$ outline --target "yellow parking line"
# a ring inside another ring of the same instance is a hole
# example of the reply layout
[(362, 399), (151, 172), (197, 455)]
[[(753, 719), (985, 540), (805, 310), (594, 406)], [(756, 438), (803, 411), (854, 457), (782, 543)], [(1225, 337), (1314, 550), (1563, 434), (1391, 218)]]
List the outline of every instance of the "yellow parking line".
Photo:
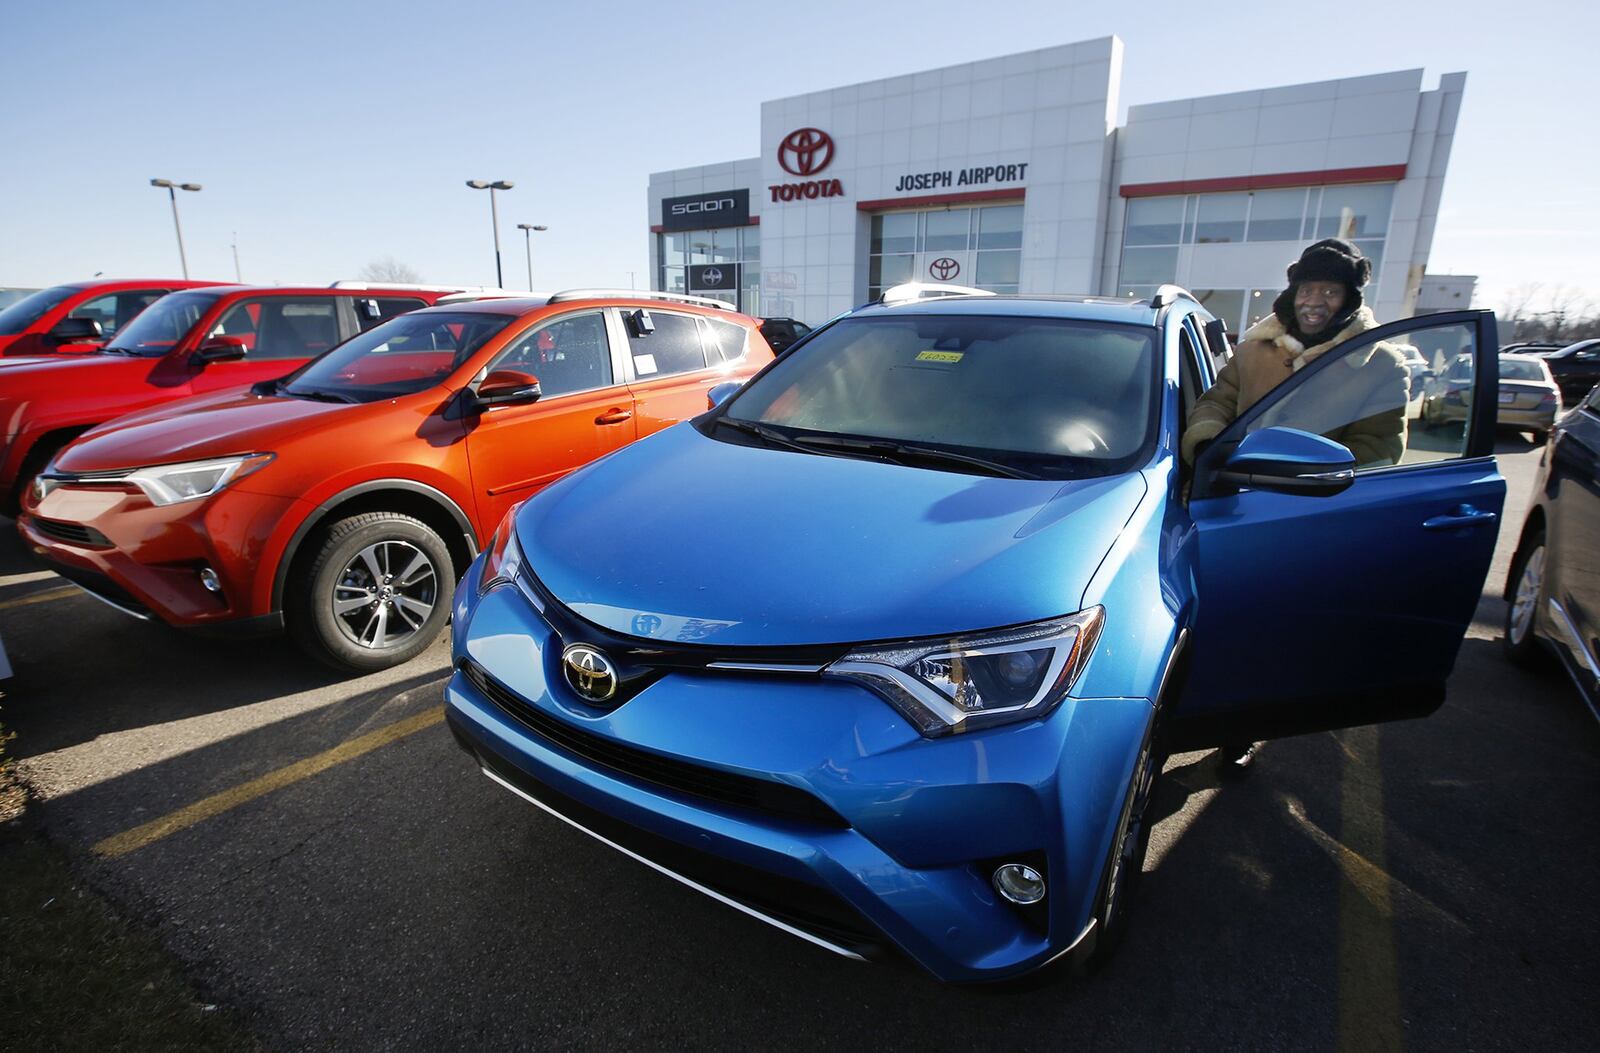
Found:
[(75, 595), (81, 594), (81, 590), (74, 586), (69, 585), (8, 600), (0, 601), (0, 611), (64, 598)]
[(436, 706), (426, 711), (350, 740), (340, 745), (201, 800), (164, 816), (98, 842), (92, 851), (108, 858), (119, 857), (274, 791), (278, 790), (439, 723), (443, 718), (443, 706)]
[(1385, 867), (1385, 828), (1377, 727), (1354, 728), (1340, 736), (1345, 753), (1341, 782), (1340, 923), (1338, 963), (1339, 995), (1338, 1050), (1352, 1052), (1399, 1051), (1402, 1046), (1401, 1014), (1392, 904), (1392, 880)]

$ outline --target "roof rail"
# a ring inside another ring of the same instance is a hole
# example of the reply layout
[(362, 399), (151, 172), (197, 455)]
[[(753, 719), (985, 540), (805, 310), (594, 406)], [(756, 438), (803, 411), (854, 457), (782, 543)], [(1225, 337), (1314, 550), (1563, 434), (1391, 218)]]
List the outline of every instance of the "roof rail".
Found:
[(606, 288), (577, 288), (558, 292), (549, 297), (550, 303), (584, 299), (641, 299), (680, 302), (722, 310), (737, 311), (737, 307), (733, 302), (706, 297), (651, 290), (626, 290)]
[(945, 297), (977, 295), (975, 296), (993, 296), (993, 292), (972, 287), (938, 283), (909, 282), (893, 286), (883, 292), (877, 302), (885, 304), (893, 304)]
[(1200, 301), (1190, 292), (1182, 287), (1175, 284), (1168, 283), (1160, 286), (1149, 302), (1152, 309), (1159, 309), (1179, 298), (1187, 299), (1199, 305)]
[(447, 291), (451, 292), (482, 291), (488, 287), (441, 283), (431, 284), (354, 280), (338, 280), (330, 283), (329, 288), (356, 290), (389, 291)]

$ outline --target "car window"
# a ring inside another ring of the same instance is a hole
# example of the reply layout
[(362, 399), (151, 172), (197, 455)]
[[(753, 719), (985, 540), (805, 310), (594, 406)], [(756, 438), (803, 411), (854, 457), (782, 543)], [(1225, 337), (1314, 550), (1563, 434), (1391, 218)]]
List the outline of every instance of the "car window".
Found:
[(515, 316), (495, 313), (431, 311), (405, 314), (356, 336), (296, 372), (283, 386), (284, 394), (299, 395), (333, 392), (357, 401), (374, 401), (422, 391), (435, 385), (463, 365), (489, 341), (515, 320)]
[(844, 319), (813, 335), (801, 349), (782, 358), (728, 403), (727, 417), (788, 428), (809, 437), (824, 434), (908, 442), (983, 457), (1056, 479), (1127, 471), (1153, 452), (1157, 403), (1157, 331), (1152, 327), (1047, 318), (898, 313)]
[(736, 361), (746, 354), (747, 337), (746, 330), (742, 326), (719, 319), (711, 318), (702, 318), (701, 323), (706, 327), (705, 344), (708, 359), (719, 354), (723, 361)]
[(356, 313), (361, 329), (365, 331), (402, 314), (426, 307), (427, 303), (421, 299), (408, 297), (364, 297), (355, 299)]
[(252, 359), (304, 358), (317, 356), (340, 342), (336, 297), (284, 297), (266, 298), (238, 303), (224, 313), (212, 335), (235, 336), (244, 339)]
[(1505, 380), (1546, 381), (1545, 365), (1537, 360), (1502, 357), (1499, 362), (1500, 378)]
[(162, 355), (177, 345), (225, 293), (209, 291), (182, 291), (162, 297), (121, 329), (107, 345), (108, 349), (146, 356)]
[(1451, 367), (1441, 376), (1414, 384), (1399, 343), (1350, 341), (1329, 351), (1324, 357), (1334, 359), (1305, 382), (1278, 399), (1248, 426), (1248, 432), (1267, 427), (1293, 427), (1331, 438), (1351, 449), (1360, 471), (1457, 458), (1465, 453), (1477, 382), (1474, 372), (1475, 326), (1459, 322), (1411, 331), (1404, 336), (1430, 361), (1451, 361)]
[(602, 312), (595, 311), (562, 316), (539, 326), (516, 341), (492, 364), (491, 369), (513, 369), (532, 374), (538, 378), (544, 399), (564, 394), (606, 387), (613, 384), (611, 356)]
[(0, 335), (14, 335), (22, 332), (45, 314), (79, 290), (71, 286), (60, 286), (37, 291), (10, 305), (0, 312)]
[(151, 304), (164, 295), (164, 290), (140, 290), (114, 293), (92, 299), (76, 307), (69, 313), (69, 317), (88, 319), (99, 322), (103, 336), (109, 338)]
[(630, 312), (627, 317), (629, 341), (635, 372), (641, 380), (702, 369), (707, 365), (706, 354), (702, 347), (697, 321), (694, 317), (654, 310)]

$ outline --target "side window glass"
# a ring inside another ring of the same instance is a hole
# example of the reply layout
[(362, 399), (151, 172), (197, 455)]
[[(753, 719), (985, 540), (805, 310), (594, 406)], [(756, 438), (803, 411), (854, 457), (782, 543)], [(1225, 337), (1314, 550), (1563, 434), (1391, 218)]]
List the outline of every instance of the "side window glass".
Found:
[(259, 359), (306, 358), (320, 354), (340, 342), (335, 297), (304, 298), (275, 297), (256, 301), (238, 303), (223, 315), (213, 333), (241, 337), (249, 349), (250, 357)]
[(357, 298), (355, 302), (356, 314), (360, 327), (363, 332), (402, 314), (426, 307), (426, 302), (415, 298), (393, 297), (377, 297), (375, 298)]
[(109, 337), (116, 330), (117, 294), (110, 294), (84, 302), (70, 312), (68, 317), (76, 319), (86, 319), (98, 322), (102, 330), (102, 335)]
[(538, 378), (545, 399), (558, 395), (607, 387), (614, 383), (609, 346), (602, 313), (587, 312), (582, 314), (563, 316), (538, 327), (517, 340), (492, 364), (491, 369), (512, 369), (530, 373)]
[(744, 357), (746, 350), (746, 330), (741, 326), (718, 319), (704, 318), (700, 320), (706, 329), (705, 342), (707, 358), (714, 360), (718, 353), (723, 361), (735, 361)]
[(1180, 390), (1183, 419), (1180, 423), (1180, 431), (1186, 426), (1188, 416), (1200, 394), (1200, 375), (1195, 347), (1191, 340), (1191, 335), (1187, 326), (1180, 332)]
[[(693, 317), (651, 310), (646, 312), (631, 312), (627, 317), (630, 349), (636, 373), (641, 380), (706, 368), (707, 364), (696, 321)], [(641, 324), (639, 314), (648, 315), (650, 327)]]
[(1392, 342), (1356, 343), (1327, 352), (1338, 358), (1254, 419), (1248, 430), (1277, 426), (1292, 427), (1322, 435), (1347, 446), (1356, 457), (1357, 471), (1458, 458), (1464, 454), (1478, 380), (1474, 375), (1475, 329), (1469, 324), (1455, 323), (1411, 331), (1403, 336), (1432, 367), (1416, 370), (1404, 344)]

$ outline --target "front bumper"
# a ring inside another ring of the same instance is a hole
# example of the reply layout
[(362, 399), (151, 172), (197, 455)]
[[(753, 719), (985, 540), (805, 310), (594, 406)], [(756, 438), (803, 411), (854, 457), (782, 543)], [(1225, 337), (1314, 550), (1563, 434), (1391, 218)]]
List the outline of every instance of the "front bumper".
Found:
[[(454, 675), (445, 690), (447, 718), (458, 740), (492, 779), (583, 830), (734, 907), (836, 952), (862, 956), (895, 947), (947, 982), (998, 979), (1026, 972), (1073, 948), (1087, 931), (1113, 826), (1152, 707), (1142, 698), (1068, 700), (1046, 719), (935, 740), (923, 739), (888, 705), (864, 689), (811, 676), (672, 673), (609, 713), (586, 710), (560, 679), (553, 633), (515, 588), (499, 588), (477, 598), (479, 560), (458, 589)], [(994, 867), (1006, 861), (1039, 861), (1050, 887), (1042, 908), (1020, 909), (1001, 900), (989, 883)], [(721, 787), (729, 783), (765, 783), (814, 799), (821, 809), (814, 817)]]
[[(133, 487), (69, 485), (56, 489), (39, 502), (31, 492), (25, 495), (17, 528), (32, 555), (98, 597), (134, 616), (158, 618), (172, 625), (226, 631), (243, 623), (266, 632), (278, 623), (277, 612), (253, 609), (258, 574), (271, 574), (271, 567), (262, 567), (262, 552), (274, 530), (296, 500), (229, 489), (207, 499), (157, 507)], [(202, 583), (199, 572), (206, 566), (217, 573), (221, 591), (210, 591)]]

